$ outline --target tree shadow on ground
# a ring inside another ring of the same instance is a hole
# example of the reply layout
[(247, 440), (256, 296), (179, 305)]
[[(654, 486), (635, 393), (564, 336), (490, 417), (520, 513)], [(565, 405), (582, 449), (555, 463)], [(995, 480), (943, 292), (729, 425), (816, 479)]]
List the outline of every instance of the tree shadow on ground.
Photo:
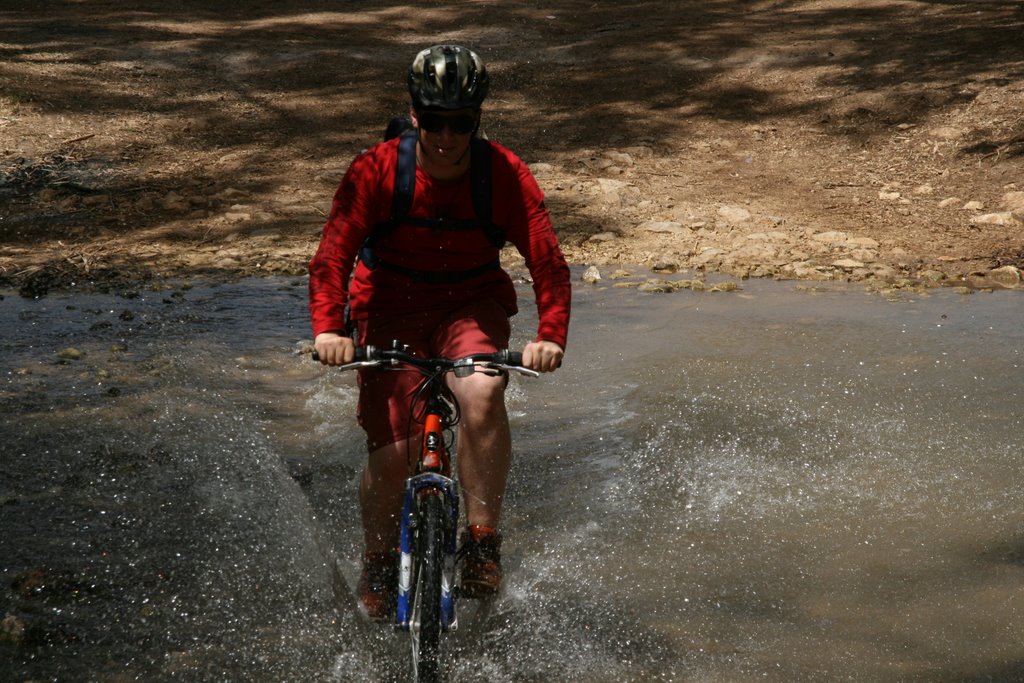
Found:
[[(572, 0), (548, 4), (412, 5), (402, 2), (305, 3), (257, 2), (137, 2), (128, 6), (107, 0), (83, 6), (21, 3), (0, 11), (0, 118), (10, 122), (31, 114), (56, 127), (62, 115), (91, 123), (90, 129), (66, 134), (40, 130), (3, 142), (0, 189), (18, 200), (36, 196), (46, 186), (18, 186), (26, 157), (36, 162), (74, 146), (75, 138), (89, 136), (89, 158), (106, 164), (115, 172), (86, 188), (121, 195), (143, 188), (164, 191), (188, 185), (210, 188), (236, 184), (255, 194), (309, 181), (309, 167), (343, 168), (354, 153), (379, 138), (386, 120), (407, 108), (403, 74), (414, 51), (436, 41), (464, 42), (478, 49), (490, 66), (494, 82), (487, 118), (488, 132), (530, 160), (592, 147), (639, 144), (672, 146), (668, 141), (699, 134), (700, 124), (711, 121), (763, 126), (784, 118), (824, 126), (828, 136), (869, 140), (895, 123), (913, 124), (938, 111), (970, 103), (982, 86), (1010, 87), (1024, 78), (1024, 14), (1017, 3), (922, 0), (912, 9), (904, 5), (738, 1), (594, 3)], [(1016, 130), (964, 148), (966, 154), (1022, 153), (1023, 123)], [(137, 230), (166, 223), (167, 215), (157, 211), (107, 219), (110, 230)], [(60, 233), (63, 222), (52, 215), (48, 226)], [(12, 215), (32, 210), (15, 202)], [(140, 177), (139, 167), (160, 169)]]

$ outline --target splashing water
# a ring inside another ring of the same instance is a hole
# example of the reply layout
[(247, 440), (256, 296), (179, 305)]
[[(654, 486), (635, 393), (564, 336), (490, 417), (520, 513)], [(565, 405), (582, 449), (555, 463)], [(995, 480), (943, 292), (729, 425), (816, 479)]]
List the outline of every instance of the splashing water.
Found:
[[(1014, 680), (1024, 676), (1020, 583), (1024, 566), (1024, 499), (1018, 480), (1023, 334), (1014, 292), (964, 298), (948, 290), (891, 302), (845, 288), (809, 293), (776, 283), (746, 283), (740, 294), (641, 295), (616, 289), (579, 289), (566, 368), (538, 381), (516, 380), (509, 393), (516, 456), (504, 520), (507, 587), (488, 610), (465, 604), (461, 627), (447, 642), (452, 681), (575, 681)], [(16, 679), (178, 678), (184, 680), (405, 681), (407, 644), (398, 633), (364, 623), (354, 612), (350, 586), (360, 552), (356, 480), (364, 457), (363, 436), (354, 423), (355, 383), (295, 353), (307, 335), (303, 280), (255, 280), (217, 287), (141, 293), (0, 300), (2, 391), (0, 501), (3, 516), (0, 663)], [(525, 310), (516, 326), (521, 344), (535, 323)]]

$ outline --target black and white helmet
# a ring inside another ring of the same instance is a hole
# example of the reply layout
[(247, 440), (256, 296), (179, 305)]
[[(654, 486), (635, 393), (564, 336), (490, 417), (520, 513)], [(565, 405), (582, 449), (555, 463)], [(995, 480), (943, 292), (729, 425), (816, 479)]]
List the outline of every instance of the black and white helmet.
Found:
[(415, 109), (436, 109), (451, 110), (469, 108), (478, 109), (488, 93), (489, 81), (486, 69), (482, 61), (472, 50), (458, 45), (438, 45), (426, 49), (417, 54), (410, 68), (408, 76), (408, 87)]

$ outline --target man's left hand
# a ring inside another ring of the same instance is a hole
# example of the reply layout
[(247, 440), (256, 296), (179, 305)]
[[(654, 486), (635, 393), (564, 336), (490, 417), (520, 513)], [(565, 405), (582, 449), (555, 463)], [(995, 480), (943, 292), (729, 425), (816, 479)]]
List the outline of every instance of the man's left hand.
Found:
[(552, 372), (561, 366), (565, 350), (557, 343), (542, 340), (525, 345), (523, 352), (523, 365), (527, 368), (541, 373)]

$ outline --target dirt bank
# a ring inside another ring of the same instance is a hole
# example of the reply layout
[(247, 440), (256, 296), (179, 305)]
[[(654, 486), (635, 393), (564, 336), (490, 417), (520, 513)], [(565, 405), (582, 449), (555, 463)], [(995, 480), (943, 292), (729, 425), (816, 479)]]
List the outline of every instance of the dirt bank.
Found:
[(257, 273), (302, 273), (315, 246), (334, 187), (352, 155), (380, 137), (385, 121), (404, 110), (403, 72), (417, 48), (443, 40), (470, 44), (486, 58), (495, 80), (485, 119), (487, 134), (515, 149), (535, 168), (570, 260), (597, 267), (602, 278), (631, 264), (693, 274), (724, 272), (739, 276), (861, 280), (878, 287), (930, 285), (1018, 286), (1024, 255), (1024, 12), (1019, 2), (820, 0), (591, 3), (582, 1), (437, 3), (325, 2), (97, 2), (5, 2), (0, 14), (0, 283), (37, 295), (52, 287), (131, 284), (164, 277), (228, 278)]

